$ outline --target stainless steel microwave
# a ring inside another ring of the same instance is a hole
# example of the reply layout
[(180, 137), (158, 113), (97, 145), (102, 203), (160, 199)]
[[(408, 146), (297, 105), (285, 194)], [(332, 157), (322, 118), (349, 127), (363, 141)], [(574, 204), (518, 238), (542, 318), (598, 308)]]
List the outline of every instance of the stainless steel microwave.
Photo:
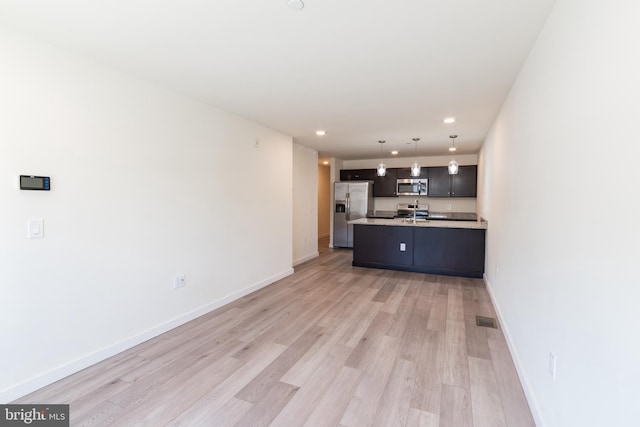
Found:
[(418, 196), (423, 195), (427, 195), (428, 181), (426, 178), (422, 179), (416, 178), (411, 179), (398, 179), (397, 182), (396, 194), (399, 196), (406, 195), (414, 195)]

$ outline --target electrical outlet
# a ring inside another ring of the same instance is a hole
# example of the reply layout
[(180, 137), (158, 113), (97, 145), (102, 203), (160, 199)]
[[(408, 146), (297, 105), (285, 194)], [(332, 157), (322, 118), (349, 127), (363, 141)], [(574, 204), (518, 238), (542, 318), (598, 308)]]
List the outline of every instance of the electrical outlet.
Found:
[(174, 289), (176, 289), (181, 288), (186, 286), (186, 279), (185, 274), (179, 274), (174, 277)]
[(548, 371), (553, 380), (557, 379), (556, 378), (556, 357), (554, 353), (550, 351), (549, 356), (548, 367)]
[(452, 205), (450, 204), (448, 204), (448, 210), (451, 211), (452, 209)]
[(498, 267), (498, 264), (496, 264), (495, 267), (495, 276), (497, 279), (498, 275), (499, 269)]
[(404, 252), (405, 250), (406, 252), (406, 243), (400, 243), (400, 251)]

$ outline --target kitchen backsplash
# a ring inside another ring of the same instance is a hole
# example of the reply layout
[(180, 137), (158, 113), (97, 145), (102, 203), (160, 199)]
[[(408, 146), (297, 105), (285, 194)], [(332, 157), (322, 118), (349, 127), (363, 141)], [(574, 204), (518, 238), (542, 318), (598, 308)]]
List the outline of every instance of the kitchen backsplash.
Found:
[[(467, 212), (476, 213), (477, 209), (477, 198), (431, 198), (420, 195), (419, 200), (421, 204), (425, 203), (429, 205), (429, 210), (433, 212), (445, 212), (449, 211), (456, 212)], [(413, 203), (417, 197), (413, 196), (400, 196), (398, 197), (379, 197), (374, 199), (374, 209), (379, 211), (384, 210), (396, 210), (397, 204), (401, 203), (404, 204)]]

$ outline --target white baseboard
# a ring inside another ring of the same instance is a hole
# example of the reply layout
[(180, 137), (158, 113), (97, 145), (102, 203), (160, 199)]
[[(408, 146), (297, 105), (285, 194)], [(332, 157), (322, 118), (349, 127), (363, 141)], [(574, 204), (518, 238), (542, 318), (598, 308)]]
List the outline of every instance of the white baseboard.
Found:
[(293, 265), (294, 267), (305, 262), (310, 260), (319, 256), (319, 252), (316, 251), (316, 252), (297, 259), (293, 261)]
[(34, 377), (22, 383), (4, 390), (0, 391), (0, 404), (6, 404), (95, 364), (173, 329), (257, 290), (267, 286), (294, 273), (292, 267), (280, 273), (241, 290), (167, 321), (155, 327), (144, 332), (96, 351), (43, 374)]
[(508, 327), (502, 315), (500, 307), (496, 299), (489, 281), (485, 272), (483, 278), (492, 303), (497, 315), (499, 324), (505, 337), (506, 341), (518, 375), (535, 422), (537, 427), (543, 427), (547, 425), (543, 420), (537, 401), (531, 388), (527, 376), (524, 371), (517, 352), (512, 340)]

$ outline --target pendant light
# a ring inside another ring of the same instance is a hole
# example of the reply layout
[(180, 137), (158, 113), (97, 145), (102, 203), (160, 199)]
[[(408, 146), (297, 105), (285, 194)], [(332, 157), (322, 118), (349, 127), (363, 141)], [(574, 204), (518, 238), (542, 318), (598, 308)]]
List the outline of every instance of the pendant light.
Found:
[(302, 0), (289, 0), (288, 3), (287, 3), (290, 8), (296, 10), (301, 10), (304, 6), (304, 4)]
[(382, 177), (386, 176), (386, 166), (382, 159), (383, 155), (383, 144), (387, 141), (383, 140), (379, 140), (381, 157), (380, 163), (377, 166), (377, 176)]
[[(454, 157), (449, 163), (448, 166), (448, 171), (450, 175), (453, 175), (458, 174), (459, 166), (457, 161), (456, 161)], [(449, 149), (450, 152), (454, 152), (456, 151), (455, 142), (455, 138), (457, 138), (457, 135), (450, 135), (450, 137), (452, 141), (452, 145)]]
[(415, 144), (415, 148), (414, 155), (416, 158), (410, 167), (411, 173), (410, 172), (411, 177), (419, 177), (421, 172), (421, 167), (417, 160), (417, 144), (420, 139), (421, 138), (414, 138), (411, 140), (413, 140)]

